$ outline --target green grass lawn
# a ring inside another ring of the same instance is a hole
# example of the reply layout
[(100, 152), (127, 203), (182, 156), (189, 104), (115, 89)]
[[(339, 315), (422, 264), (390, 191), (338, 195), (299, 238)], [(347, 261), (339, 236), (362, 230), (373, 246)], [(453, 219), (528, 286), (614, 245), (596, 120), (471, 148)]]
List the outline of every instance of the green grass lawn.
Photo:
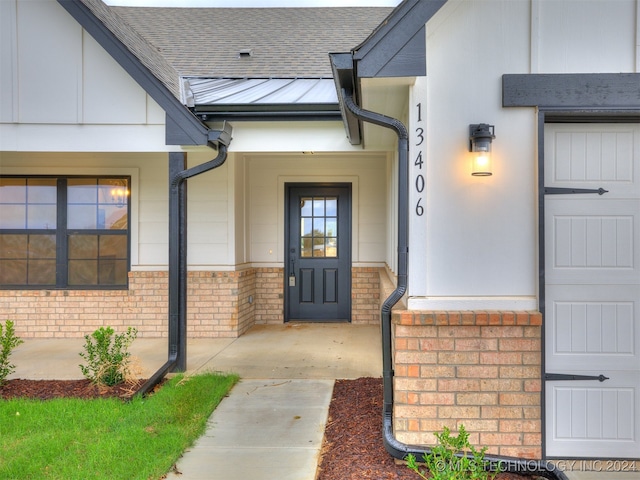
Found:
[(194, 442), (204, 431), (208, 417), (239, 378), (234, 375), (221, 375), (209, 373), (187, 377), (179, 375), (164, 384), (158, 392), (146, 398), (135, 398), (130, 402), (113, 399), (82, 400), (78, 399), (60, 399), (41, 401), (18, 399), (0, 400), (0, 478), (5, 479), (137, 479), (158, 479), (168, 472), (184, 450)]

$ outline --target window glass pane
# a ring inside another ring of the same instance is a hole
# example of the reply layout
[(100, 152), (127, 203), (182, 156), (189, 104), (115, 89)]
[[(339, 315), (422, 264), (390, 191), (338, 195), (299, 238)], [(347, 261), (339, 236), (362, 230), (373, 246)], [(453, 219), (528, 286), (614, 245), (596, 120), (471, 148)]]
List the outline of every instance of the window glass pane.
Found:
[(26, 284), (27, 276), (27, 264), (26, 260), (6, 260), (0, 259), (0, 284), (7, 285), (22, 285)]
[(0, 178), (0, 204), (21, 204), (26, 203), (26, 179), (22, 178)]
[(28, 285), (55, 285), (56, 281), (56, 264), (55, 260), (30, 260), (28, 266)]
[(70, 235), (68, 242), (68, 253), (69, 259), (97, 259), (98, 255), (98, 237), (94, 235)]
[(313, 215), (316, 216), (324, 216), (324, 199), (322, 198), (314, 198), (313, 201)]
[(127, 264), (126, 260), (100, 259), (99, 264), (99, 283), (102, 285), (125, 285), (127, 281)]
[(16, 204), (0, 204), (0, 228), (7, 229), (26, 229), (26, 205)]
[(327, 197), (326, 200), (326, 216), (328, 217), (333, 216), (337, 216), (337, 198), (335, 197)]
[(301, 216), (305, 216), (308, 217), (312, 216), (312, 198), (308, 197), (305, 197), (301, 198)]
[(27, 245), (28, 239), (28, 235), (0, 235), (0, 259), (26, 259), (28, 249)]
[(129, 192), (128, 183), (127, 179), (100, 179), (98, 182), (98, 203), (103, 204), (109, 204), (122, 206), (126, 206), (128, 202)]
[(312, 229), (313, 223), (311, 218), (302, 218), (301, 221), (301, 232), (302, 236), (311, 236), (312, 234)]
[(323, 257), (325, 256), (324, 247), (324, 238), (314, 238), (313, 241), (313, 256), (316, 257)]
[(68, 204), (77, 204), (88, 203), (93, 204), (97, 203), (97, 180), (94, 178), (83, 178), (79, 179), (75, 178), (67, 179), (67, 188)]
[(312, 240), (311, 238), (302, 238), (301, 241), (301, 257), (313, 257)]
[(27, 229), (47, 229), (56, 230), (56, 205), (36, 205), (30, 204), (27, 208)]
[(127, 237), (123, 235), (101, 235), (99, 239), (99, 258), (106, 258), (127, 259)]
[(126, 206), (108, 206), (99, 208), (99, 219), (103, 218), (102, 222), (98, 228), (104, 229), (121, 230), (126, 230), (128, 223), (127, 210)]
[(55, 260), (56, 256), (56, 239), (55, 235), (29, 235), (28, 253), (29, 259), (51, 259)]
[(33, 204), (51, 204), (55, 205), (57, 202), (57, 180), (52, 178), (31, 178), (27, 180), (27, 193), (28, 203)]
[(337, 220), (334, 218), (329, 218), (325, 220), (326, 235), (329, 236), (336, 236), (337, 234)]
[(324, 218), (314, 218), (313, 221), (313, 235), (316, 237), (324, 236), (325, 235), (325, 231)]
[(326, 237), (325, 253), (326, 257), (337, 257), (337, 238), (333, 237), (328, 237), (327, 239)]
[(68, 281), (69, 285), (96, 285), (98, 276), (97, 273), (97, 268), (98, 264), (97, 260), (70, 260), (68, 266)]
[[(68, 228), (73, 229), (97, 229), (97, 205), (68, 205)], [(103, 211), (102, 221), (104, 224), (104, 213)]]

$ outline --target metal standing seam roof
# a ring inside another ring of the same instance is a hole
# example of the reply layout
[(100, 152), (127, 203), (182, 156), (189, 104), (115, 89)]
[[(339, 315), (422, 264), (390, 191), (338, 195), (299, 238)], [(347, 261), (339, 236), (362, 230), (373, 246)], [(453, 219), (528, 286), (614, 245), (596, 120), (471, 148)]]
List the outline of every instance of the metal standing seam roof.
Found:
[(338, 101), (333, 79), (313, 78), (213, 78), (183, 77), (183, 94), (182, 102), (189, 107), (208, 105), (210, 106), (270, 104), (275, 105), (290, 104), (305, 105), (318, 104), (337, 105)]

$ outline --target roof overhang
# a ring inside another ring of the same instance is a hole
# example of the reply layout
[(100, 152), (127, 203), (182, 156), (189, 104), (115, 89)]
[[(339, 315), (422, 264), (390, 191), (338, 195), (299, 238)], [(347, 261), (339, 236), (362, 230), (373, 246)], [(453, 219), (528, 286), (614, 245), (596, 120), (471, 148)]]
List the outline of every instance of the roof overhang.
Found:
[[(362, 105), (362, 78), (392, 78), (426, 76), (426, 42), (425, 25), (448, 0), (404, 0), (364, 42), (348, 53), (333, 53), (329, 55), (334, 76), (335, 85), (340, 97), (340, 93), (343, 89), (352, 95), (358, 105)], [(363, 140), (362, 127), (360, 121), (341, 105), (342, 116), (350, 143), (358, 146)]]

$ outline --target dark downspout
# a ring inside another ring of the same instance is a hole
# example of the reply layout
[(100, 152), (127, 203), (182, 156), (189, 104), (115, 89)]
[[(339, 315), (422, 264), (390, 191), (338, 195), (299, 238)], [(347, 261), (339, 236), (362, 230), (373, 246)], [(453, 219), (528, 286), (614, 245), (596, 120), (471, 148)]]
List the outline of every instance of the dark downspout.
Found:
[[(409, 172), (408, 161), (409, 154), (408, 131), (402, 122), (382, 114), (361, 109), (354, 101), (351, 94), (342, 88), (341, 94), (344, 105), (358, 119), (393, 130), (398, 137), (398, 248), (397, 287), (385, 301), (381, 309), (381, 322), (383, 369), (383, 442), (387, 452), (395, 458), (403, 460), (411, 453), (419, 459), (432, 452), (429, 448), (405, 444), (396, 439), (393, 433), (393, 381), (391, 315), (392, 308), (405, 294), (407, 287), (408, 249), (408, 221), (409, 217), (408, 198), (408, 176)], [(548, 478), (559, 480), (568, 480), (566, 476), (553, 465), (545, 461), (503, 456), (490, 456), (484, 456), (492, 469), (502, 468), (509, 472), (534, 474)]]
[[(187, 337), (186, 327), (187, 295), (187, 239), (186, 230), (187, 226), (186, 217), (186, 180), (197, 175), (214, 169), (224, 164), (227, 157), (227, 146), (222, 143), (217, 144), (218, 155), (212, 160), (186, 170), (186, 158), (183, 152), (170, 152), (169, 157), (169, 288), (168, 308), (169, 312), (168, 353), (168, 358), (165, 364), (149, 378), (145, 384), (138, 390), (137, 394), (145, 395), (155, 387), (168, 373), (174, 371), (185, 371), (187, 367), (186, 341)], [(209, 147), (216, 148), (216, 144), (210, 143)]]

